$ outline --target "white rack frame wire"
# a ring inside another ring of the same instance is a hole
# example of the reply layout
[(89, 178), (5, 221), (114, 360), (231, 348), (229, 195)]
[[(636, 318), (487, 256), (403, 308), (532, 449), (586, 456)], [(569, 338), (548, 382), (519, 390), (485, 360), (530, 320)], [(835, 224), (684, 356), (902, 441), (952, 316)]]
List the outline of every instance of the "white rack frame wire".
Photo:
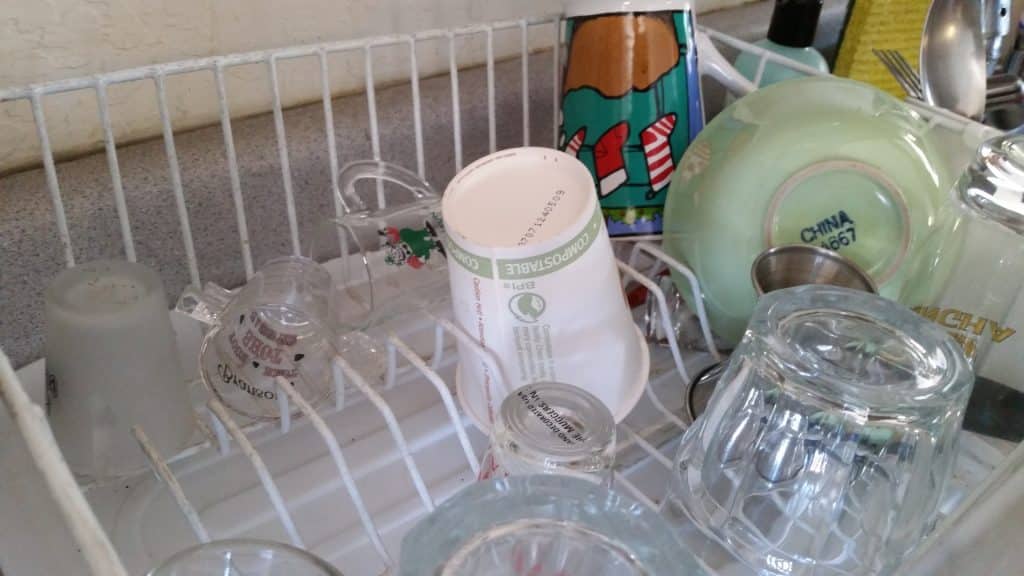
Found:
[[(194, 59), (0, 91), (0, 102), (29, 101), (41, 147), (41, 158), (66, 266), (76, 263), (43, 105), (46, 96), (81, 90), (95, 90), (101, 127), (125, 257), (135, 261), (135, 246), (123, 188), (115, 138), (111, 127), (107, 90), (111, 85), (150, 79), (154, 84), (166, 158), (191, 282), (202, 284), (176, 150), (175, 135), (167, 105), (166, 79), (176, 75), (204, 71), (213, 74), (246, 279), (253, 275), (253, 262), (224, 71), (240, 65), (262, 64), (268, 67), (273, 115), (292, 251), (301, 253), (277, 66), (280, 61), (308, 57), (318, 58), (330, 175), (337, 214), (341, 216), (337, 176), (339, 168), (327, 56), (338, 53), (363, 51), (371, 149), (375, 160), (381, 156), (374, 73), (374, 48), (389, 46), (408, 46), (417, 173), (425, 174), (417, 46), (426, 41), (447, 41), (452, 100), (452, 131), (456, 170), (463, 166), (457, 38), (484, 35), (485, 43), (489, 150), (496, 150), (495, 65), (493, 38), (496, 31), (519, 29), (522, 84), (523, 145), (530, 145), (529, 30), (539, 27), (552, 27), (553, 91), (554, 110), (558, 110), (562, 37), (560, 16), (461, 27)], [(67, 468), (40, 407), (32, 403), (6, 358), (0, 352), (0, 393), (94, 575), (128, 576), (123, 564)], [(479, 474), (479, 462), (467, 435), (468, 420), (461, 415), (447, 384), (437, 371), (444, 359), (446, 337), (476, 345), (473, 349), (500, 374), (498, 359), (445, 317), (432, 315), (434, 343), (429, 365), (397, 334), (387, 336), (385, 390), (396, 385), (400, 358), (436, 389), (472, 473)], [(282, 435), (290, 433), (292, 405), (304, 416), (323, 440), (366, 535), (384, 566), (393, 571), (396, 565), (348, 465), (342, 448), (321, 415), (293, 387), (279, 383), (282, 418), (276, 423)], [(248, 458), (292, 544), (303, 546), (303, 540), (274, 478), (248, 437), (254, 428), (244, 429), (217, 399), (210, 399), (206, 416), (214, 445), (225, 455), (237, 449)], [(345, 383), (352, 383), (384, 418), (425, 511), (435, 506), (398, 421), (387, 402), (343, 356), (334, 359), (336, 412), (345, 409)], [(649, 238), (634, 242), (628, 260), (618, 265), (625, 278), (644, 286), (655, 300), (665, 334), (672, 334), (665, 295), (650, 277), (636, 269), (642, 257), (655, 262), (652, 268), (671, 268), (687, 280), (694, 294), (702, 293), (695, 274), (666, 254)], [(169, 458), (159, 453), (140, 427), (132, 430), (151, 464), (152, 471), (169, 492), (199, 543), (208, 541), (211, 535), (169, 465), (198, 453), (197, 447)], [(769, 60), (815, 75), (819, 72), (716, 31), (700, 29), (715, 41), (759, 56), (758, 78)], [(622, 423), (620, 448), (636, 446), (655, 463), (671, 469), (672, 462), (638, 431)], [(933, 123), (957, 130), (988, 130), (955, 115), (916, 105)], [(680, 434), (688, 424), (665, 406), (652, 385), (644, 395)], [(720, 359), (700, 297), (696, 301), (703, 343), (716, 361)], [(670, 352), (676, 374), (685, 383), (691, 376), (677, 342), (669, 337)], [(623, 475), (616, 473), (616, 485), (653, 508), (653, 500)], [(557, 144), (558, 118), (554, 115), (552, 146)]]

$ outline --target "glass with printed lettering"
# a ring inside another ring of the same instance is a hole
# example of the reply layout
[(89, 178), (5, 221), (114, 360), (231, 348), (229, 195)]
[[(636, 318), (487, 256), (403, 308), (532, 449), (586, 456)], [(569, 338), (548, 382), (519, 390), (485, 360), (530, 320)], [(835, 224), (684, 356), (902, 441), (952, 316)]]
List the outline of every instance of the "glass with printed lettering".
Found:
[(356, 369), (365, 373), (374, 371), (366, 363), (377, 365), (382, 356), (372, 339), (361, 333), (343, 330), (339, 325), (337, 288), (326, 268), (305, 257), (282, 257), (270, 261), (239, 289), (227, 290), (209, 282), (202, 292), (194, 287), (187, 289), (179, 301), (177, 309), (214, 327), (205, 337), (200, 354), (200, 372), (202, 380), (211, 393), (234, 412), (253, 420), (277, 419), (287, 403), (280, 386), (291, 386), (313, 406), (332, 395), (333, 388), (331, 361), (335, 355), (344, 355)]
[(555, 474), (575, 476), (606, 486), (611, 486), (615, 444), (615, 424), (611, 412), (598, 398), (581, 388), (569, 384), (554, 382), (538, 382), (520, 387), (503, 400), (492, 431), (491, 447), (484, 459), (480, 474), (480, 479), (535, 474)]
[(910, 280), (900, 296), (901, 301), (948, 331), (963, 347), (979, 377), (964, 428), (1019, 441), (1024, 433), (1024, 373), (1020, 369), (1020, 360), (1024, 355), (1024, 337), (1017, 334), (1024, 319), (1024, 304), (1018, 296), (1024, 283), (1024, 135), (1009, 133), (982, 143), (974, 160), (954, 186), (936, 227), (912, 260)]

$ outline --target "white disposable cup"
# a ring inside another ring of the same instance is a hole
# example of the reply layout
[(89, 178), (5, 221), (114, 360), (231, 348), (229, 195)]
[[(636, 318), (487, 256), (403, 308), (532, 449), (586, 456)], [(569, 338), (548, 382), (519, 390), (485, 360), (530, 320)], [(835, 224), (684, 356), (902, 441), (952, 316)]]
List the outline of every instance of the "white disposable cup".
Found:
[(194, 417), (170, 319), (165, 293), (158, 274), (143, 265), (122, 261), (94, 261), (65, 270), (49, 285), (45, 295), (46, 339), (47, 411), (53, 432), (72, 471), (83, 481), (106, 481), (145, 470), (146, 460), (131, 431), (132, 426), (140, 426), (162, 454), (172, 456), (188, 445), (194, 430)]
[(453, 309), (457, 324), (496, 357), (504, 377), (493, 372), (473, 345), (460, 341), (457, 389), (460, 402), (479, 428), (489, 432), (495, 411), (509, 391), (536, 381), (563, 381), (584, 388), (605, 403), (617, 421), (621, 421), (637, 402), (648, 379), (649, 359), (645, 341), (631, 318), (591, 175), (584, 165), (566, 153), (546, 148), (516, 148), (489, 155), (468, 166), (453, 179), (442, 198), (442, 213), (446, 230)]

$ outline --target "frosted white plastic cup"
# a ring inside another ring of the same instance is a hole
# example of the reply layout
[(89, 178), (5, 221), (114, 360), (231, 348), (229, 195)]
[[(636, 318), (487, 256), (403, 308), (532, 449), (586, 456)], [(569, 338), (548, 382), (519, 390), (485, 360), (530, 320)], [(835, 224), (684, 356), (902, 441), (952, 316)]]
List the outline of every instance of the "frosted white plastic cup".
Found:
[(621, 282), (592, 178), (586, 167), (572, 156), (552, 149), (531, 147), (506, 150), (480, 159), (462, 170), (450, 183), (442, 199), (442, 214), (446, 230), (452, 302), (456, 321), (477, 342), (493, 352), (501, 366), (505, 381), (495, 374), (470, 344), (460, 342), (456, 384), (460, 402), (480, 430), (489, 431), (497, 408), (509, 391), (536, 381), (569, 381), (601, 399), (620, 422), (638, 401), (648, 378), (649, 358), (645, 340), (633, 322), (621, 288)]
[(163, 455), (172, 456), (188, 445), (194, 432), (194, 417), (170, 319), (165, 291), (158, 274), (146, 266), (125, 261), (99, 260), (78, 265), (61, 272), (45, 290), (46, 343), (46, 410), (56, 439), (69, 466), (81, 483), (106, 482), (146, 470), (146, 459), (130, 429), (139, 425)]

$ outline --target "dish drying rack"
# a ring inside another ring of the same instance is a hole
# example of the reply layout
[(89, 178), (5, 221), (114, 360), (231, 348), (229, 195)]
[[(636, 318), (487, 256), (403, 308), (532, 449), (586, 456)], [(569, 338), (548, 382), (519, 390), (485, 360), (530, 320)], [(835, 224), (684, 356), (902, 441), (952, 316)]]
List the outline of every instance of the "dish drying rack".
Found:
[[(112, 485), (81, 491), (64, 463), (41, 410), (26, 393), (43, 389), (42, 360), (16, 371), (0, 355), (0, 392), (92, 574), (118, 576), (145, 571), (178, 550), (211, 539), (246, 536), (276, 539), (309, 549), (354, 576), (394, 572), (401, 536), (419, 518), (476, 477), (487, 438), (472, 427), (452, 396), (456, 341), (468, 342), (488, 362), (499, 361), (452, 322), (446, 310), (425, 310), (406, 317), (380, 335), (387, 361), (382, 385), (372, 385), (341, 356), (334, 359), (335, 403), (313, 409), (292, 387), (281, 388), (281, 420), (244, 427), (200, 386), (191, 384), (203, 440), (179, 454), (159, 454), (139, 427), (134, 431), (151, 464), (151, 471)], [(41, 147), (42, 162), (66, 266), (76, 264), (42, 102), (53, 94), (94, 90), (126, 259), (135, 260), (135, 250), (109, 111), (107, 86), (138, 81), (154, 82), (165, 152), (191, 281), (199, 286), (201, 279), (165, 89), (167, 77), (198, 71), (212, 72), (216, 82), (219, 111), (246, 278), (254, 269), (224, 75), (232, 67), (255, 64), (267, 65), (291, 247), (301, 253), (277, 65), (287, 59), (316, 58), (319, 67), (332, 193), (338, 198), (338, 159), (327, 58), (330, 54), (363, 52), (371, 150), (375, 159), (381, 156), (374, 78), (374, 48), (408, 46), (417, 171), (422, 177), (425, 167), (417, 47), (428, 42), (447, 42), (453, 118), (452, 129), (456, 171), (463, 167), (457, 39), (483, 35), (486, 48), (488, 134), (490, 152), (496, 149), (494, 33), (519, 30), (524, 144), (530, 144), (529, 31), (550, 31), (554, 75), (553, 106), (558, 110), (562, 51), (561, 18), (553, 16), (399, 35), (390, 35), (183, 61), (0, 91), (0, 101), (25, 100), (30, 104)], [(685, 350), (671, 337), (665, 347), (652, 346), (651, 378), (640, 404), (619, 427), (615, 486), (653, 508), (666, 487), (678, 438), (689, 424), (682, 409), (682, 388), (701, 368), (721, 359), (699, 299), (696, 314), (703, 351)], [(687, 279), (695, 295), (702, 293), (694, 273), (659, 249), (657, 236), (614, 240), (624, 281), (642, 285), (654, 299), (662, 329), (670, 334), (667, 296), (652, 278), (670, 267)], [(948, 513), (1000, 465), (1010, 450), (965, 432), (954, 481), (942, 511)], [(933, 125), (978, 142), (989, 129), (944, 111), (911, 102)], [(812, 73), (817, 72), (712, 29), (700, 30), (716, 43), (761, 57), (755, 85), (769, 60)], [(199, 329), (183, 316), (171, 314), (179, 337), (198, 345)], [(554, 115), (553, 144), (557, 142), (558, 118)], [(34, 552), (47, 553), (47, 543), (38, 543)], [(293, 407), (304, 417), (291, 419)]]

